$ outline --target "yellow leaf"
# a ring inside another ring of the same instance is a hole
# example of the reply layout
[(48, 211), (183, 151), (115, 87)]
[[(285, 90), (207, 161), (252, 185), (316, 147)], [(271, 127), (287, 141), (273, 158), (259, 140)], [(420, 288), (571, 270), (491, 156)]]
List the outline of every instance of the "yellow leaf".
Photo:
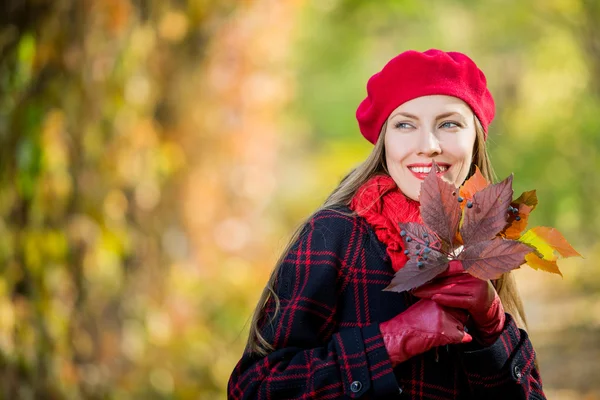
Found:
[(545, 260), (541, 258), (533, 252), (525, 255), (525, 260), (527, 265), (536, 270), (540, 269), (547, 272), (558, 274), (562, 277), (563, 276), (556, 262), (556, 258), (553, 260)]
[(557, 229), (548, 227), (536, 227), (532, 229), (532, 230), (562, 256), (565, 257), (571, 257), (575, 256), (582, 257), (566, 240), (563, 236)]
[(539, 256), (546, 261), (553, 261), (557, 259), (556, 251), (560, 256), (564, 257), (581, 256), (577, 251), (575, 251), (558, 230), (554, 228), (542, 227), (535, 227), (528, 231), (522, 236), (518, 240), (535, 248)]
[(545, 240), (536, 233), (534, 229), (530, 229), (518, 239), (521, 242), (529, 245), (535, 249), (544, 260), (549, 261), (556, 259), (556, 257), (554, 254), (554, 250)]

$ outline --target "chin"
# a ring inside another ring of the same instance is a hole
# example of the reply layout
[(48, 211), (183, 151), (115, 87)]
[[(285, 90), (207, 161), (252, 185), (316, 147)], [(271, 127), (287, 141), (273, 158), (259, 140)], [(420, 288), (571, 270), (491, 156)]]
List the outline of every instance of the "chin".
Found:
[(409, 194), (403, 192), (404, 195), (408, 198), (415, 201), (419, 201), (420, 192), (413, 193), (409, 193)]

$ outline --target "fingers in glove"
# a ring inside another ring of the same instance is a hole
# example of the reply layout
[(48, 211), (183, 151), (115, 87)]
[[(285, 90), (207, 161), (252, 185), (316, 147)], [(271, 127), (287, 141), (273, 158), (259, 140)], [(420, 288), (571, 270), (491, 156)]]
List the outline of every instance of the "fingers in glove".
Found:
[(450, 332), (450, 337), (455, 340), (458, 340), (458, 343), (468, 343), (473, 340), (472, 336), (465, 331), (465, 325), (470, 315), (462, 310), (454, 308), (444, 307), (444, 310), (448, 313), (449, 317), (455, 325), (457, 329), (453, 332)]
[(461, 329), (463, 329), (470, 316), (468, 312), (463, 309), (450, 306), (446, 306), (440, 303), (438, 303), (444, 310), (448, 314), (450, 319), (451, 318), (453, 323), (461, 326)]
[(451, 260), (447, 269), (436, 277), (439, 278), (458, 275), (462, 274), (466, 272), (464, 269), (462, 262), (459, 260)]
[(433, 281), (418, 288), (414, 289), (411, 293), (415, 296), (421, 298), (430, 298), (435, 294), (439, 293), (466, 294), (472, 294), (471, 288), (465, 284), (473, 283), (472, 279), (477, 279), (473, 277), (469, 276), (455, 276)]
[(463, 335), (460, 342), (461, 343), (463, 344), (472, 342), (473, 339), (472, 336), (464, 331), (460, 331), (464, 334)]
[(472, 306), (472, 297), (464, 295), (442, 294), (437, 293), (433, 295), (430, 299), (438, 304), (447, 307), (456, 308), (464, 310), (469, 310)]

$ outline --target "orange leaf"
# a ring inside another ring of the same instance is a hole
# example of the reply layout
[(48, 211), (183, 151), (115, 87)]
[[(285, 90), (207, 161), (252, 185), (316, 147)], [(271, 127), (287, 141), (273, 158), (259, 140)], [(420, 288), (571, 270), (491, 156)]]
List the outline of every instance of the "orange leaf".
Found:
[[(476, 170), (474, 174), (467, 180), (464, 183), (459, 190), (459, 195), (466, 200), (472, 200), (475, 193), (483, 189), (489, 185), (489, 183), (481, 173), (478, 167), (476, 165)], [(464, 208), (466, 201), (461, 202), (461, 208)]]
[(545, 260), (541, 258), (533, 252), (525, 255), (525, 261), (527, 265), (536, 270), (540, 269), (547, 272), (558, 274), (562, 277), (563, 276), (559, 269), (555, 259), (553, 260)]
[(566, 240), (563, 236), (557, 229), (548, 227), (536, 227), (531, 230), (542, 239), (562, 256), (565, 257), (570, 257), (577, 256), (582, 257)]
[[(518, 205), (514, 202), (510, 205), (518, 209), (518, 213), (516, 214), (510, 213), (507, 222), (507, 227), (499, 234), (503, 237), (510, 239), (517, 239), (521, 237), (522, 232), (526, 229), (529, 215), (532, 209), (531, 207), (522, 203)], [(517, 215), (520, 218), (517, 221)]]
[(506, 238), (515, 240), (519, 238), (527, 226), (528, 220), (528, 215), (526, 215), (518, 221), (512, 217), (512, 221), (503, 232), (500, 233), (501, 236)]
[(456, 235), (454, 239), (455, 241), (453, 242), (459, 245), (464, 245), (464, 243), (462, 239), (462, 237), (459, 230), (457, 230)]
[[(507, 226), (500, 234), (500, 236), (510, 239), (518, 239), (526, 228), (528, 221), (528, 217), (531, 212), (537, 206), (538, 201), (535, 189), (534, 190), (524, 192), (516, 199), (511, 202), (512, 207), (517, 208), (518, 212), (517, 214), (509, 213), (507, 222)], [(516, 219), (518, 215), (519, 220)]]

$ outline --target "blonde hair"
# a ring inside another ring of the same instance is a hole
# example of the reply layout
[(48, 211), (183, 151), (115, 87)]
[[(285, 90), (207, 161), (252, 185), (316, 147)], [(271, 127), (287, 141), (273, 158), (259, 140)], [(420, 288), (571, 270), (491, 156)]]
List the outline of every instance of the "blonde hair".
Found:
[[(324, 203), (316, 212), (338, 206), (348, 206), (357, 190), (374, 175), (382, 173), (388, 174), (385, 156), (384, 138), (387, 127), (386, 122), (372, 151), (363, 163), (350, 172), (340, 183), (327, 198)], [(275, 349), (263, 336), (259, 325), (264, 316), (265, 307), (270, 300), (275, 301), (275, 310), (266, 323), (271, 324), (280, 310), (280, 302), (275, 289), (276, 279), (284, 259), (298, 239), (303, 228), (310, 219), (309, 216), (295, 231), (276, 264), (262, 293), (252, 318), (248, 340), (248, 350), (259, 355), (265, 356)], [(520, 328), (526, 329), (526, 319), (521, 299), (519, 295), (514, 277), (511, 273), (506, 273), (493, 283), (502, 301), (505, 311), (511, 314)], [(473, 166), (469, 175), (475, 172), (474, 165), (478, 166), (483, 176), (490, 182), (496, 182), (496, 177), (491, 164), (485, 141), (485, 134), (482, 126), (478, 119), (474, 117), (476, 133), (476, 137), (473, 154)]]

